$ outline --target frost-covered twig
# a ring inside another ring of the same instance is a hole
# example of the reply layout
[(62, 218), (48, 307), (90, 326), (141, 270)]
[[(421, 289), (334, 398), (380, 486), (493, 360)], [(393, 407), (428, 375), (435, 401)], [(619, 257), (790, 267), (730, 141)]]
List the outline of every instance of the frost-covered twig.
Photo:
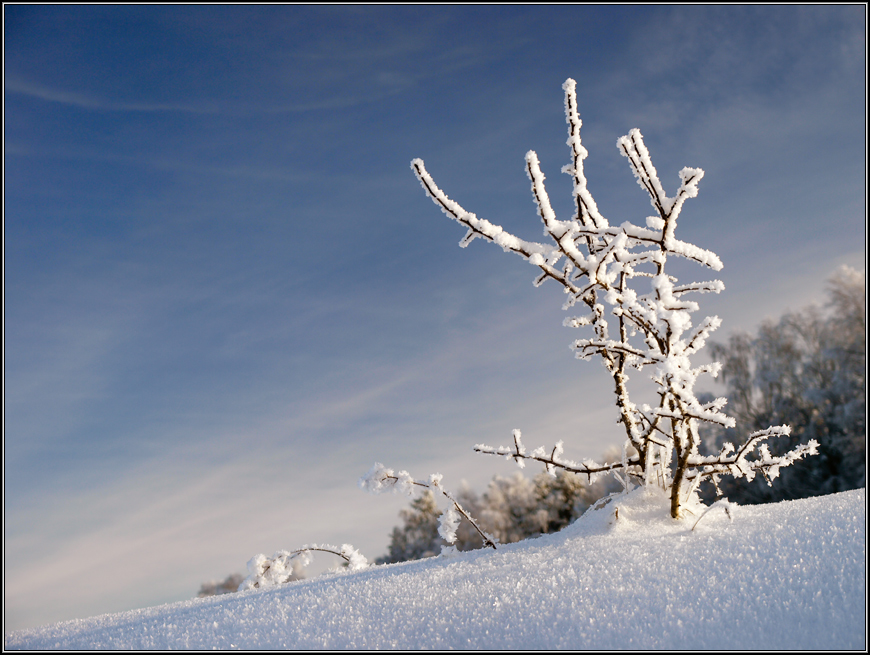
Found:
[(704, 517), (713, 509), (720, 506), (723, 508), (730, 521), (733, 521), (732, 510), (733, 504), (726, 499), (720, 499), (715, 502), (706, 509), (698, 518), (692, 528), (693, 532), (697, 526)]
[(442, 486), (441, 482), (443, 475), (435, 473), (431, 475), (428, 482), (414, 480), (407, 471), (401, 471), (397, 473), (380, 463), (375, 463), (370, 471), (359, 480), (359, 485), (362, 489), (376, 494), (388, 491), (396, 491), (411, 496), (414, 491), (414, 487), (437, 489), (451, 504), (447, 511), (442, 514), (439, 530), (439, 534), (449, 543), (454, 543), (456, 539), (456, 529), (459, 523), (459, 516), (465, 518), (480, 535), (485, 546), (496, 549), (496, 540), (482, 530), (478, 524), (449, 491)]
[[(689, 476), (689, 480), (711, 477), (727, 474), (737, 478), (744, 477), (749, 481), (753, 480), (756, 473), (761, 471), (770, 487), (779, 474), (779, 470), (807, 456), (818, 454), (818, 442), (812, 438), (807, 444), (801, 444), (784, 455), (773, 456), (764, 442), (769, 436), (786, 436), (791, 433), (787, 426), (778, 426), (753, 433), (748, 440), (735, 451), (732, 444), (726, 443), (719, 455), (711, 457), (697, 456), (690, 458), (690, 466), (694, 469)], [(758, 456), (750, 461), (749, 456), (758, 446)]]
[(239, 591), (275, 586), (286, 583), (293, 579), (296, 572), (296, 566), (305, 567), (310, 563), (310, 552), (324, 552), (333, 554), (345, 560), (349, 569), (353, 571), (364, 569), (369, 565), (367, 559), (349, 544), (344, 544), (340, 547), (324, 544), (312, 544), (290, 551), (279, 551), (270, 558), (262, 554), (257, 555), (248, 562), (249, 575), (239, 587)]
[[(583, 164), (588, 154), (580, 138), (581, 121), (577, 109), (575, 81), (568, 79), (563, 86), (571, 161), (561, 170), (572, 176), (575, 213), (569, 221), (558, 220), (551, 204), (538, 157), (532, 150), (525, 155), (525, 166), (537, 212), (543, 224), (547, 244), (522, 239), (464, 209), (437, 186), (420, 158), (410, 164), (428, 196), (443, 212), (468, 230), (460, 245), (465, 247), (478, 236), (522, 257), (539, 270), (534, 285), (553, 278), (566, 292), (565, 310), (581, 302), (591, 313), (565, 320), (565, 326), (591, 329), (592, 336), (575, 340), (572, 346), (578, 359), (600, 356), (613, 379), (620, 423), (635, 454), (619, 463), (601, 465), (585, 461), (580, 464), (560, 459), (561, 443), (548, 454), (541, 448), (527, 455), (515, 430), (514, 448), (475, 445), (477, 453), (504, 455), (522, 466), (527, 459), (543, 462), (549, 472), (555, 467), (586, 474), (621, 471), (641, 477), (648, 484), (662, 484), (671, 489), (671, 514), (678, 519), (683, 499), (693, 492), (701, 480), (724, 474), (750, 478), (759, 471), (771, 481), (782, 467), (816, 451), (812, 442), (780, 457), (771, 457), (762, 440), (788, 433), (784, 425), (754, 434), (735, 452), (704, 458), (698, 453), (700, 424), (707, 423), (733, 427), (734, 420), (722, 412), (724, 398), (704, 405), (696, 399), (694, 387), (701, 374), (718, 375), (718, 364), (693, 367), (689, 358), (705, 346), (707, 338), (722, 323), (718, 317), (706, 317), (694, 328), (691, 317), (699, 305), (685, 296), (691, 293), (719, 293), (725, 288), (720, 280), (682, 284), (665, 271), (670, 256), (680, 257), (717, 271), (723, 266), (717, 254), (675, 238), (678, 219), (686, 200), (697, 196), (704, 170), (686, 167), (679, 171), (680, 186), (672, 198), (666, 193), (639, 130), (634, 129), (616, 142), (641, 187), (649, 196), (655, 215), (647, 218), (644, 227), (626, 221), (614, 226), (602, 215), (587, 185)], [(627, 367), (648, 370), (661, 402), (655, 409), (639, 408), (629, 399)], [(746, 459), (758, 446), (759, 458)], [(631, 286), (643, 280), (648, 288)]]
[(559, 441), (548, 455), (542, 447), (537, 448), (531, 454), (527, 452), (522, 443), (520, 430), (513, 430), (514, 448), (502, 447), (494, 448), (484, 444), (476, 444), (473, 449), (477, 453), (503, 456), (507, 459), (514, 459), (520, 467), (524, 467), (524, 460), (530, 460), (542, 463), (550, 474), (554, 474), (554, 468), (558, 468), (574, 473), (586, 475), (589, 482), (593, 482), (598, 475), (612, 472), (618, 469), (625, 469), (631, 474), (631, 467), (636, 467), (640, 465), (640, 459), (635, 455), (623, 461), (600, 465), (588, 459), (580, 463), (562, 458), (563, 442)]

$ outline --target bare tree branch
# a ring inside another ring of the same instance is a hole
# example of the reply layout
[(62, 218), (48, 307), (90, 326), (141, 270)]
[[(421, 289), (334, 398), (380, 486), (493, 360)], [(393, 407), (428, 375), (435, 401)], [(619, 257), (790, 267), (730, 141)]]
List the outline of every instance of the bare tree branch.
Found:
[[(507, 456), (523, 466), (525, 459), (587, 475), (620, 471), (639, 475), (647, 485), (659, 480), (670, 488), (672, 514), (677, 519), (684, 497), (693, 492), (701, 478), (714, 480), (720, 474), (750, 477), (759, 472), (773, 480), (781, 468), (815, 451), (812, 442), (780, 457), (771, 457), (761, 441), (788, 433), (781, 427), (753, 434), (739, 450), (710, 457), (700, 457), (698, 422), (732, 426), (734, 420), (723, 413), (724, 399), (705, 405), (698, 401), (693, 390), (699, 374), (718, 374), (718, 363), (692, 367), (689, 357), (704, 348), (707, 337), (722, 323), (718, 317), (708, 317), (692, 328), (691, 314), (698, 310), (698, 303), (683, 298), (688, 292), (719, 293), (725, 286), (718, 280), (680, 285), (665, 271), (669, 255), (684, 258), (718, 271), (723, 264), (715, 253), (674, 238), (678, 218), (686, 199), (696, 197), (703, 170), (686, 167), (679, 171), (680, 187), (672, 198), (666, 194), (639, 130), (633, 129), (616, 143), (642, 188), (646, 192), (657, 215), (647, 219), (646, 228), (627, 222), (612, 227), (601, 214), (588, 188), (582, 164), (588, 154), (580, 138), (581, 121), (577, 110), (575, 82), (569, 79), (563, 84), (570, 162), (562, 171), (573, 176), (573, 196), (576, 213), (569, 222), (558, 220), (550, 203), (537, 155), (531, 150), (526, 156), (526, 168), (538, 214), (555, 245), (527, 242), (470, 213), (448, 198), (435, 184), (419, 158), (411, 164), (425, 191), (442, 210), (469, 230), (461, 245), (479, 236), (523, 257), (541, 270), (536, 285), (551, 277), (562, 285), (567, 293), (566, 310), (579, 300), (589, 307), (591, 314), (564, 320), (566, 327), (590, 327), (594, 337), (575, 340), (572, 346), (578, 359), (600, 356), (614, 381), (615, 401), (628, 441), (638, 454), (614, 464), (578, 463), (560, 459), (561, 443), (548, 454), (541, 449), (527, 454), (515, 430), (513, 448), (475, 445), (476, 452)], [(653, 368), (650, 377), (659, 388), (660, 402), (658, 408), (639, 410), (630, 399), (624, 367)], [(641, 293), (629, 283), (649, 279), (649, 292)], [(609, 338), (611, 321), (620, 338)], [(748, 458), (757, 446), (759, 457)]]

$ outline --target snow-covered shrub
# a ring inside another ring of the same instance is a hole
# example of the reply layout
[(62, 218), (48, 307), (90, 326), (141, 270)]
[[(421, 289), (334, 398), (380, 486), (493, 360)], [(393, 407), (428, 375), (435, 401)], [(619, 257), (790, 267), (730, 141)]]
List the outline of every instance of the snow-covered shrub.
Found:
[[(538, 270), (536, 286), (551, 278), (563, 287), (566, 297), (564, 308), (585, 307), (585, 313), (564, 319), (565, 326), (588, 329), (592, 335), (576, 340), (572, 346), (578, 358), (600, 357), (613, 380), (616, 405), (627, 438), (621, 459), (609, 463), (575, 462), (562, 457), (562, 442), (551, 449), (527, 452), (516, 429), (513, 446), (495, 448), (481, 444), (474, 449), (482, 453), (504, 455), (522, 465), (526, 459), (542, 462), (550, 472), (556, 467), (593, 477), (610, 472), (620, 476), (627, 488), (632, 477), (648, 486), (659, 484), (670, 493), (670, 514), (676, 519), (702, 480), (728, 475), (750, 479), (761, 473), (769, 482), (778, 476), (780, 469), (817, 450), (814, 439), (781, 455), (771, 455), (765, 440), (790, 434), (788, 425), (773, 426), (751, 433), (738, 448), (727, 442), (716, 455), (700, 454), (699, 424), (704, 422), (732, 428), (735, 420), (722, 412), (726, 398), (700, 403), (693, 390), (700, 374), (718, 375), (718, 363), (693, 366), (689, 358), (704, 347), (707, 337), (721, 324), (719, 317), (708, 317), (693, 326), (692, 315), (699, 305), (688, 297), (694, 293), (719, 293), (725, 286), (717, 280), (681, 284), (665, 270), (671, 257), (681, 258), (715, 271), (723, 266), (716, 254), (676, 238), (677, 221), (686, 199), (696, 197), (703, 170), (685, 167), (678, 173), (681, 183), (674, 197), (666, 195), (639, 130), (634, 129), (617, 141), (618, 150), (626, 157), (640, 187), (649, 194), (655, 213), (640, 226), (627, 221), (615, 226), (602, 215), (588, 188), (582, 164), (588, 153), (581, 142), (574, 81), (570, 79), (563, 84), (571, 161), (561, 170), (573, 177), (574, 216), (568, 221), (558, 220), (551, 206), (536, 152), (526, 154), (526, 171), (548, 243), (529, 242), (464, 209), (437, 186), (420, 159), (413, 159), (411, 166), (427, 194), (444, 213), (468, 229), (459, 246), (466, 247), (478, 236), (522, 257)], [(629, 368), (648, 371), (659, 399), (655, 406), (632, 403), (627, 385)]]

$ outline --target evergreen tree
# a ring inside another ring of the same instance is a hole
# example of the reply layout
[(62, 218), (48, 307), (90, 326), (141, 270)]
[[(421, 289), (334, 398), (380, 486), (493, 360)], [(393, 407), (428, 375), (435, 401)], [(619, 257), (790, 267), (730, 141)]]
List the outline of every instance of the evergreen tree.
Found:
[(395, 527), (392, 531), (388, 555), (375, 560), (377, 564), (391, 563), (419, 559), (439, 554), (443, 542), (438, 531), (441, 512), (436, 503), (434, 494), (431, 490), (427, 489), (418, 497), (413, 500), (410, 508), (401, 510), (399, 515), (403, 522), (402, 527)]

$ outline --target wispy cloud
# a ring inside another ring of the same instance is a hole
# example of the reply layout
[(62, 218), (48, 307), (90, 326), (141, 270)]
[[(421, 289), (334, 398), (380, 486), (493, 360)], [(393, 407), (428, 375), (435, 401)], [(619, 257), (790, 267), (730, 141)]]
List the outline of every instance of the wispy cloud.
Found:
[(80, 92), (62, 90), (37, 83), (24, 81), (13, 77), (5, 77), (4, 88), (6, 92), (35, 98), (49, 102), (67, 105), (90, 110), (117, 112), (174, 112), (200, 114), (212, 114), (220, 111), (216, 105), (203, 104), (167, 103), (129, 102), (114, 100)]
[(190, 174), (198, 176), (216, 176), (252, 180), (270, 180), (284, 182), (304, 183), (312, 181), (316, 175), (300, 167), (282, 166), (278, 165), (274, 166), (228, 162), (224, 164), (211, 163), (202, 158), (183, 158), (184, 153), (178, 153), (178, 156), (144, 154), (130, 155), (105, 149), (96, 149), (84, 147), (62, 146), (43, 144), (36, 146), (7, 142), (4, 150), (6, 155), (56, 161), (61, 160), (81, 161), (119, 164), (132, 169), (149, 168), (155, 170)]

